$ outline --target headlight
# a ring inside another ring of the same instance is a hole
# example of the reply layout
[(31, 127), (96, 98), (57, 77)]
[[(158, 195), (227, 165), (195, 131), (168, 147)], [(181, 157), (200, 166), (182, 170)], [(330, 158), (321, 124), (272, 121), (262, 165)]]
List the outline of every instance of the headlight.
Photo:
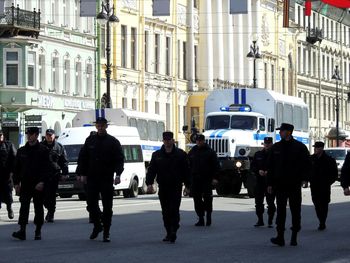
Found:
[(238, 160), (235, 164), (237, 168), (238, 168), (242, 167), (242, 163), (239, 161)]
[(246, 150), (242, 148), (242, 149), (239, 150), (239, 154), (243, 156), (246, 154)]

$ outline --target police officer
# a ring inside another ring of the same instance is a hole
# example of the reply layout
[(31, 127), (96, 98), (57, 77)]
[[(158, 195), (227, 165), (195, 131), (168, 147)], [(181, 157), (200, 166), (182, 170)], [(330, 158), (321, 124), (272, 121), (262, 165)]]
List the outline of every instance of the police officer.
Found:
[(331, 190), (331, 186), (336, 180), (338, 175), (338, 171), (337, 166), (335, 159), (327, 155), (324, 151), (324, 142), (318, 141), (313, 145), (314, 149), (314, 153), (311, 157), (311, 163), (310, 184), (312, 200), (314, 204), (316, 213), (319, 220), (319, 225), (318, 230), (322, 230), (326, 229), (326, 222), (328, 211), (328, 205), (330, 201)]
[(186, 187), (186, 192), (189, 192), (188, 188), (189, 186), (189, 169), (187, 156), (185, 152), (174, 145), (175, 142), (173, 136), (173, 132), (167, 131), (163, 133), (163, 145), (160, 150), (155, 151), (152, 156), (146, 177), (146, 183), (148, 187), (147, 192), (150, 193), (154, 193), (153, 183), (156, 177), (159, 188), (158, 194), (162, 210), (163, 220), (167, 234), (163, 241), (165, 242), (169, 241), (173, 244), (177, 238), (176, 234), (179, 227), (180, 217), (179, 209), (181, 201), (182, 187), (184, 182)]
[(5, 140), (5, 138), (2, 130), (0, 130), (0, 209), (1, 207), (1, 203), (5, 203), (7, 207), (8, 216), (9, 220), (14, 218), (14, 214), (12, 208), (13, 199), (12, 194), (13, 188), (12, 179), (12, 175), (14, 168), (14, 164), (16, 153), (16, 149), (13, 144), (9, 141)]
[(350, 187), (349, 189), (350, 183), (350, 152), (347, 153), (347, 154), (341, 170), (341, 175), (340, 182), (341, 180), (341, 185), (344, 191), (344, 195), (348, 196), (349, 194), (350, 196)]
[(277, 142), (271, 147), (268, 159), (268, 168), (267, 177), (268, 193), (275, 191), (277, 203), (277, 216), (276, 220), (277, 230), (277, 237), (271, 238), (271, 242), (280, 246), (284, 246), (285, 244), (284, 236), (286, 216), (286, 211), (287, 201), (289, 201), (289, 205), (292, 217), (292, 235), (290, 245), (295, 246), (297, 245), (297, 234), (300, 230), (301, 226), (301, 203), (302, 199), (301, 192), (301, 188), (302, 182), (307, 180), (307, 176), (309, 172), (310, 165), (309, 158), (310, 158), (308, 150), (304, 144), (294, 139), (292, 135), (294, 129), (293, 125), (286, 123), (282, 123), (280, 128), (276, 129), (281, 131), (280, 132), (281, 141)]
[(205, 226), (204, 217), (206, 212), (206, 225), (210, 226), (212, 222), (211, 218), (213, 207), (213, 200), (212, 191), (213, 185), (217, 184), (216, 176), (218, 171), (220, 167), (217, 156), (215, 151), (211, 149), (207, 143), (205, 143), (205, 137), (201, 134), (196, 134), (196, 145), (192, 148), (188, 154), (191, 176), (191, 187), (190, 191), (193, 197), (195, 210), (199, 218), (199, 219), (195, 226)]
[(267, 172), (267, 160), (269, 149), (272, 147), (273, 143), (272, 137), (265, 137), (262, 150), (255, 153), (251, 165), (251, 171), (255, 174), (256, 178), (255, 199), (256, 214), (258, 218), (257, 223), (253, 226), (258, 227), (264, 225), (263, 215), (264, 211), (264, 199), (265, 197), (268, 207), (267, 213), (268, 215), (268, 226), (272, 227), (274, 215), (276, 210), (275, 201), (275, 197), (274, 193), (267, 193), (267, 184), (266, 180)]
[(45, 140), (41, 143), (45, 146), (50, 150), (50, 155), (51, 167), (49, 175), (49, 179), (46, 185), (45, 190), (45, 196), (44, 205), (48, 211), (45, 218), (46, 222), (53, 223), (54, 221), (54, 215), (56, 208), (56, 194), (58, 186), (59, 180), (64, 176), (68, 175), (68, 162), (66, 152), (63, 146), (55, 140), (55, 131), (52, 129), (47, 129), (45, 135)]
[(34, 224), (36, 225), (35, 234), (35, 240), (41, 240), (41, 228), (44, 222), (44, 209), (43, 205), (44, 199), (44, 187), (48, 180), (49, 165), (50, 165), (48, 148), (38, 142), (39, 128), (35, 127), (29, 127), (27, 130), (27, 143), (17, 151), (15, 168), (13, 178), (16, 193), (21, 198), (19, 198), (21, 205), (20, 207), (18, 224), (20, 225), (20, 230), (12, 234), (13, 237), (21, 240), (26, 240), (26, 226), (28, 223), (29, 212), (31, 199), (33, 198), (35, 216), (34, 217)]
[[(87, 182), (87, 200), (89, 211), (94, 227), (89, 239), (93, 239), (97, 238), (99, 233), (103, 231), (103, 242), (110, 242), (110, 230), (113, 212), (112, 208), (113, 204), (114, 184), (120, 184), (120, 176), (124, 169), (124, 157), (120, 142), (114, 137), (107, 133), (107, 120), (103, 117), (98, 117), (96, 120), (96, 125), (97, 133), (89, 136), (86, 140), (81, 150), (79, 159), (80, 179), (83, 183)], [(102, 217), (103, 229), (101, 223), (101, 217), (99, 205), (99, 196), (101, 195), (103, 210)], [(114, 178), (114, 173), (117, 176)]]

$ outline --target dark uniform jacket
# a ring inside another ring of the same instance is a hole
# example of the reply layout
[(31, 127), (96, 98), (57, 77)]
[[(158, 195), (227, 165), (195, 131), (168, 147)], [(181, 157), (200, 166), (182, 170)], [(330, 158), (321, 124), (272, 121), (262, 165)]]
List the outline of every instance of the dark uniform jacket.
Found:
[(189, 177), (189, 167), (188, 163), (187, 154), (182, 150), (174, 146), (171, 153), (166, 153), (165, 149), (163, 144), (160, 150), (155, 151), (152, 156), (148, 169), (146, 177), (146, 184), (149, 185), (153, 184), (156, 177), (158, 185), (165, 188), (169, 187), (171, 188), (182, 185), (183, 182), (188, 188), (190, 184)]
[(219, 162), (215, 151), (210, 148), (208, 144), (204, 144), (201, 148), (196, 145), (192, 148), (188, 154), (188, 158), (190, 166), (191, 180), (191, 185), (195, 184), (209, 185), (211, 186), (213, 179), (217, 177), (217, 174), (220, 168)]
[(330, 185), (334, 183), (336, 180), (338, 175), (338, 171), (337, 166), (335, 159), (329, 156), (324, 152), (323, 152), (321, 156), (318, 158), (316, 154), (313, 154), (310, 159), (311, 159), (311, 169), (310, 176), (309, 180), (312, 188), (318, 189), (322, 191), (323, 190), (327, 191), (329, 189)]
[(41, 143), (48, 148), (50, 152), (50, 175), (53, 179), (54, 178), (61, 174), (66, 175), (68, 174), (68, 162), (66, 152), (62, 144), (59, 143), (55, 141), (54, 140), (52, 144), (48, 144), (46, 140)]
[(10, 181), (10, 174), (14, 171), (14, 167), (16, 154), (16, 150), (14, 146), (11, 142), (7, 141), (3, 141), (5, 142), (0, 143), (0, 181), (1, 183)]
[(108, 134), (102, 135), (95, 134), (88, 137), (85, 142), (79, 154), (78, 164), (79, 166), (79, 174), (93, 178), (105, 179), (107, 180), (113, 178), (114, 174), (121, 175), (124, 169), (124, 156), (120, 142), (114, 137)]
[(288, 188), (301, 187), (302, 181), (306, 181), (308, 177), (310, 167), (310, 163), (309, 159), (310, 157), (309, 152), (306, 146), (302, 143), (292, 138), (290, 141), (282, 140), (274, 144), (270, 149), (267, 164), (268, 169), (267, 178), (267, 185), (277, 187)]
[(259, 174), (259, 170), (267, 171), (267, 166), (268, 152), (269, 154), (268, 150), (264, 149), (263, 150), (256, 152), (251, 163), (251, 170), (255, 175), (257, 179), (257, 183), (262, 184), (266, 184), (266, 176), (260, 176)]
[(350, 153), (347, 153), (346, 157), (341, 170), (341, 186), (344, 188), (346, 188), (350, 186)]
[(50, 162), (49, 159), (49, 149), (45, 146), (38, 142), (32, 146), (27, 143), (17, 151), (14, 173), (13, 178), (14, 185), (19, 185), (20, 182), (23, 187), (25, 185), (34, 186), (40, 182), (47, 182)]

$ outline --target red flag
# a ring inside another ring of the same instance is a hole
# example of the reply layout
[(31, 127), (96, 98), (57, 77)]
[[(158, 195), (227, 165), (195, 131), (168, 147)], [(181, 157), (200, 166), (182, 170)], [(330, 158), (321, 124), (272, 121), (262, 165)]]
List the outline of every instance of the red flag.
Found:
[[(350, 8), (350, 0), (320, 0), (323, 2), (330, 5), (340, 8)], [(308, 1), (310, 0), (305, 0)]]
[(311, 10), (312, 6), (311, 4), (311, 0), (306, 0), (305, 3), (305, 16), (311, 16)]

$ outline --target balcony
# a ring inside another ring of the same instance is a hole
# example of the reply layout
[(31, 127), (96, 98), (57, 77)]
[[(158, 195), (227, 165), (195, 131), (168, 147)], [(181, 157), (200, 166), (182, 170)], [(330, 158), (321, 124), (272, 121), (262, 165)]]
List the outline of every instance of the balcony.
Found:
[(0, 16), (0, 38), (5, 38), (19, 36), (25, 36), (34, 37), (38, 38), (40, 31), (40, 11), (38, 12), (34, 10), (33, 12), (25, 10), (20, 9), (18, 4), (16, 8), (12, 3), (12, 6), (5, 8), (4, 14)]

